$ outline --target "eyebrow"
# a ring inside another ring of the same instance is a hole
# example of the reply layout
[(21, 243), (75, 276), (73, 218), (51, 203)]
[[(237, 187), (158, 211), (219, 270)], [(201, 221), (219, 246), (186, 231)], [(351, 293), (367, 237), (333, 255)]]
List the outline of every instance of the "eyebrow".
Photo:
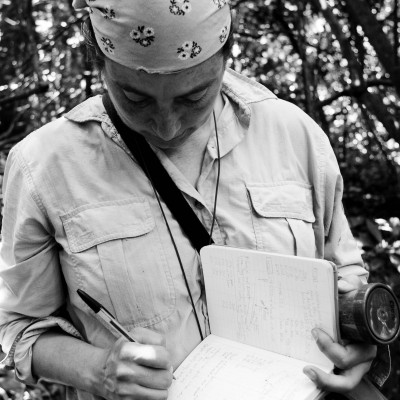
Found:
[[(211, 84), (215, 82), (216, 78), (215, 78), (205, 82), (194, 88), (189, 92), (188, 92), (177, 97), (186, 97), (204, 90), (208, 88)], [(136, 94), (145, 97), (152, 97), (147, 94), (137, 89), (118, 81), (118, 80), (113, 81), (124, 90), (128, 92)]]

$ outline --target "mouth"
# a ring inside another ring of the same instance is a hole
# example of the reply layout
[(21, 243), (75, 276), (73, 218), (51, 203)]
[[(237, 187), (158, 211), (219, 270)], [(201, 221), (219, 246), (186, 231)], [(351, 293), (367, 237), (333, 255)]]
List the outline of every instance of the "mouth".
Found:
[(154, 133), (147, 132), (142, 134), (144, 136), (149, 140), (156, 143), (160, 143), (171, 144), (177, 142), (179, 142), (186, 137), (191, 133), (191, 129), (187, 129), (177, 135), (172, 136), (170, 139), (167, 139), (162, 136), (154, 135)]

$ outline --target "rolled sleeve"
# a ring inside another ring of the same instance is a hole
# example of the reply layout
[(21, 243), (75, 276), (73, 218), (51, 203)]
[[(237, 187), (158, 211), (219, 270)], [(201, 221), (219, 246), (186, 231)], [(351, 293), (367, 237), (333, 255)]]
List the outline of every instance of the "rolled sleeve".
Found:
[(343, 190), (343, 181), (336, 158), (331, 147), (329, 145), (328, 156), (326, 159), (325, 190), (325, 197), (324, 195), (325, 206), (324, 225), (325, 235), (324, 258), (335, 263), (338, 268), (339, 277), (344, 277), (350, 275), (358, 275), (366, 284), (368, 276), (368, 272), (364, 267), (360, 251), (352, 234), (344, 211), (342, 202)]
[(38, 337), (47, 330), (58, 327), (70, 334), (79, 337), (78, 333), (70, 322), (63, 318), (54, 315), (64, 306), (65, 300), (62, 274), (60, 269), (57, 245), (51, 233), (51, 227), (27, 167), (18, 151), (18, 144), (10, 153), (6, 166), (3, 185), (4, 203), (4, 215), (2, 229), (2, 243), (0, 253), (0, 341), (3, 350), (7, 355), (3, 363), (10, 367), (15, 367), (18, 378), (29, 383), (34, 383), (31, 371), (32, 346)]
[(64, 332), (75, 337), (83, 340), (83, 338), (75, 328), (71, 324), (69, 321), (63, 318), (54, 316), (50, 316), (45, 318), (35, 320), (18, 333), (16, 337), (9, 353), (6, 359), (6, 365), (15, 367), (15, 372), (18, 379), (28, 384), (33, 385), (37, 383), (37, 377), (33, 376), (32, 371), (32, 347), (33, 345), (41, 334), (51, 329), (59, 328)]

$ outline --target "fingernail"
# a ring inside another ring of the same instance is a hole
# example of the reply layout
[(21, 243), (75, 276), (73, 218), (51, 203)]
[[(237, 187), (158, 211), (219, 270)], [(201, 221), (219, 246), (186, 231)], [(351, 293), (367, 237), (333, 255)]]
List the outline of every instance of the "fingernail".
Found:
[(315, 372), (312, 370), (310, 369), (306, 369), (303, 371), (308, 378), (314, 382), (316, 382), (317, 378), (317, 376)]
[(318, 339), (318, 331), (316, 329), (312, 329), (311, 332), (314, 339), (316, 342)]

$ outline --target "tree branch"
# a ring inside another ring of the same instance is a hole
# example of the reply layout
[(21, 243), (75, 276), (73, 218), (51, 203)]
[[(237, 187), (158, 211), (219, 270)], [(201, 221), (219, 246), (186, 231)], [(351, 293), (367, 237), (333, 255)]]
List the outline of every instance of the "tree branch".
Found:
[(393, 82), (391, 80), (381, 79), (375, 79), (366, 81), (363, 85), (354, 85), (347, 88), (340, 92), (336, 93), (327, 99), (320, 101), (318, 104), (319, 107), (323, 107), (330, 104), (341, 97), (346, 96), (358, 97), (362, 95), (369, 87), (382, 86), (393, 86)]
[(389, 73), (396, 89), (397, 92), (400, 96), (400, 66), (396, 64), (395, 60), (393, 59), (394, 49), (387, 36), (383, 31), (381, 24), (372, 13), (369, 4), (364, 0), (347, 0), (345, 3), (350, 16), (361, 26), (370, 43), (374, 49), (380, 61), (387, 73)]
[(399, 51), (399, 0), (394, 0), (394, 10), (393, 15), (394, 13), (393, 20), (393, 38), (394, 44), (394, 61), (396, 66), (399, 66), (400, 63), (398, 51)]
[(49, 84), (45, 83), (40, 83), (37, 87), (26, 91), (17, 95), (15, 95), (0, 99), (0, 106), (8, 103), (13, 102), (24, 99), (34, 94), (39, 94), (47, 92), (49, 89)]
[(19, 111), (11, 122), (9, 126), (5, 132), (0, 133), (0, 140), (7, 140), (12, 133), (16, 124), (25, 111), (26, 110), (23, 110)]
[(344, 33), (343, 27), (333, 12), (332, 8), (328, 5), (322, 6), (320, 0), (310, 0), (311, 4), (321, 13), (328, 23), (341, 48), (343, 56), (348, 62), (350, 75), (352, 81), (362, 81), (362, 66), (357, 59), (351, 46), (349, 38)]

